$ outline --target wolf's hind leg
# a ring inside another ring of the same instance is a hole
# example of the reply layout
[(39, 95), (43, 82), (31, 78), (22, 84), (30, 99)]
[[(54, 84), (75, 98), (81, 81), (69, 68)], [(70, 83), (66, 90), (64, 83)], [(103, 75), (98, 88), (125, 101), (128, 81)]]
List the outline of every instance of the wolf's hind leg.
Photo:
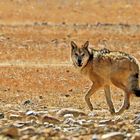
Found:
[(126, 86), (121, 83), (116, 81), (115, 79), (111, 79), (113, 84), (117, 87), (123, 90), (124, 92), (124, 100), (122, 105), (118, 112), (114, 113), (117, 115), (118, 115), (122, 114), (126, 109), (129, 109), (130, 105), (130, 98), (129, 100), (131, 92), (128, 91), (130, 90), (126, 90)]
[(97, 91), (101, 86), (98, 84), (93, 84), (91, 87), (91, 88), (87, 93), (85, 96), (85, 100), (88, 106), (91, 111), (93, 110), (93, 108), (92, 104), (90, 100), (91, 95)]
[(125, 109), (129, 109), (130, 105), (130, 101), (129, 97), (130, 99), (130, 94), (134, 93), (136, 96), (140, 96), (139, 83), (138, 85), (139, 81), (138, 82), (139, 78), (139, 74), (137, 72), (136, 74), (130, 75), (130, 78), (129, 76), (127, 87), (124, 87), (122, 88), (124, 91), (125, 92), (123, 105), (122, 105), (121, 109), (116, 113), (119, 114), (123, 113)]
[(115, 113), (115, 111), (113, 103), (111, 97), (110, 87), (111, 86), (107, 85), (105, 86), (104, 87), (105, 95), (107, 103), (109, 107), (110, 112), (113, 116)]
[(125, 92), (123, 104), (119, 110), (119, 111), (115, 113), (118, 115), (119, 115), (123, 113), (126, 109), (129, 109), (130, 105), (130, 98), (129, 100), (130, 96), (130, 93), (129, 92)]

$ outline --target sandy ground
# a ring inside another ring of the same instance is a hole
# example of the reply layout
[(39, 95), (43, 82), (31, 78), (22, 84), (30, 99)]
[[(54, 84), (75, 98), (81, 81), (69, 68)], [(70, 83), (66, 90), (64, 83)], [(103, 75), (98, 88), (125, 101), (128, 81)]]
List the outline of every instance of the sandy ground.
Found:
[[(91, 139), (94, 134), (100, 137), (108, 132), (116, 131), (125, 132), (125, 137), (131, 139), (140, 129), (139, 125), (134, 123), (135, 118), (139, 112), (140, 104), (138, 98), (132, 96), (131, 103), (131, 108), (116, 120), (116, 116), (111, 116), (108, 110), (105, 99), (103, 90), (98, 91), (92, 98), (91, 100), (94, 106), (93, 117), (92, 119), (89, 116), (90, 112), (84, 100), (84, 96), (91, 85), (91, 82), (75, 71), (70, 59), (70, 41), (74, 40), (80, 45), (89, 39), (91, 47), (98, 49), (106, 47), (111, 50), (115, 50), (124, 51), (133, 55), (140, 61), (140, 17), (140, 2), (135, 0), (131, 1), (126, 0), (122, 1), (108, 0), (105, 1), (101, 0), (51, 0), (7, 0), (3, 1), (0, 1), (0, 112), (4, 113), (4, 118), (0, 120), (0, 128), (1, 134), (3, 134), (1, 139), (6, 139), (9, 134), (11, 125), (18, 122), (20, 118), (10, 119), (9, 115), (29, 116), (25, 114), (29, 110), (40, 111), (47, 111), (52, 115), (57, 117), (57, 115), (51, 114), (52, 110), (60, 110), (63, 108), (68, 108), (79, 109), (87, 114), (86, 120), (92, 120), (94, 127), (86, 127), (87, 131), (82, 133), (80, 128), (78, 134), (65, 132), (64, 130), (60, 130), (59, 134), (50, 135), (50, 132), (53, 132), (54, 125), (51, 129), (46, 127), (42, 123), (36, 126), (31, 123), (29, 126), (40, 129), (35, 133), (29, 134), (22, 133), (23, 125), (22, 129), (17, 127), (17, 125), (13, 126), (20, 133), (16, 133), (10, 137), (14, 139), (39, 139), (40, 134), (39, 130), (44, 129), (48, 135), (43, 137), (46, 139)], [(112, 86), (112, 95), (117, 109), (121, 106), (123, 95), (122, 91)], [(108, 120), (116, 122), (114, 123), (105, 123), (104, 127), (108, 127), (108, 131), (103, 129), (99, 122), (103, 120)], [(106, 39), (107, 45), (103, 44)], [(22, 118), (20, 121), (26, 122)], [(124, 129), (120, 126), (124, 124)], [(115, 129), (115, 123), (118, 124)], [(7, 130), (5, 135), (5, 126)], [(28, 121), (32, 121), (31, 117)], [(60, 123), (58, 126), (62, 128)]]

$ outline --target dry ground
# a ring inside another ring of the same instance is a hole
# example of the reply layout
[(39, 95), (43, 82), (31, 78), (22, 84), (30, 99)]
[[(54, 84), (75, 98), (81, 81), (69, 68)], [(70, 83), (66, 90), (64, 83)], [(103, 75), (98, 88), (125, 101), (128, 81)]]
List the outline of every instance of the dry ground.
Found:
[[(71, 63), (70, 58), (70, 48), (69, 44), (71, 40), (73, 40), (80, 44), (88, 40), (90, 41), (90, 45), (96, 49), (100, 49), (104, 47), (104, 40), (107, 40), (107, 49), (124, 51), (133, 55), (140, 61), (140, 6), (140, 2), (135, 0), (126, 0), (122, 1), (108, 0), (105, 1), (101, 0), (51, 0), (7, 0), (3, 1), (0, 1), (0, 112), (4, 113), (4, 118), (0, 120), (0, 132), (3, 134), (1, 139), (7, 139), (6, 135), (14, 139), (78, 139), (91, 139), (94, 134), (100, 137), (105, 134), (114, 131), (120, 131), (127, 139), (131, 139), (140, 129), (139, 124), (135, 124), (134, 120), (139, 112), (140, 104), (139, 99), (135, 97), (132, 97), (131, 104), (131, 108), (121, 116), (112, 116), (109, 114), (105, 99), (103, 90), (98, 91), (92, 98), (92, 102), (94, 106), (93, 116), (84, 102), (84, 95), (92, 83), (76, 72)], [(85, 112), (87, 116), (83, 118), (79, 117), (72, 120), (77, 121), (84, 119), (91, 122), (93, 123), (82, 127), (80, 123), (75, 126), (73, 121), (71, 125), (70, 122), (66, 123), (67, 118), (56, 116), (57, 112), (63, 108), (70, 108), (79, 109)], [(61, 120), (59, 123), (51, 122), (52, 126), (45, 126), (50, 124), (45, 124), (39, 121), (41, 116), (44, 114), (49, 114)], [(122, 102), (122, 91), (112, 86), (113, 99), (116, 107), (118, 109)], [(29, 110), (40, 113), (38, 118), (36, 114), (32, 113), (30, 119), (28, 114), (26, 114)], [(23, 124), (27, 123), (27, 125), (19, 126), (19, 122)], [(25, 134), (23, 129), (28, 129)], [(33, 127), (32, 130), (28, 130), (29, 127)], [(59, 127), (59, 132), (55, 127)], [(14, 127), (15, 131), (11, 133)], [(73, 130), (66, 130), (70, 128)]]

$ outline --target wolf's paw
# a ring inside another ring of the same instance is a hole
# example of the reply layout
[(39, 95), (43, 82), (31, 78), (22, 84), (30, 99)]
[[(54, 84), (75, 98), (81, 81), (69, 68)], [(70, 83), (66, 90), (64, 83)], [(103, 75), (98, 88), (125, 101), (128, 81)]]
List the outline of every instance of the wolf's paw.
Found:
[(115, 115), (115, 110), (113, 109), (111, 110), (110, 111), (111, 115)]
[(124, 110), (120, 110), (116, 112), (115, 115), (120, 115), (126, 111)]
[(93, 106), (89, 106), (90, 111), (93, 111)]
[(112, 114), (110, 115), (115, 115), (117, 113), (113, 112), (109, 112)]
[(130, 104), (127, 104), (126, 107), (127, 111), (130, 107)]

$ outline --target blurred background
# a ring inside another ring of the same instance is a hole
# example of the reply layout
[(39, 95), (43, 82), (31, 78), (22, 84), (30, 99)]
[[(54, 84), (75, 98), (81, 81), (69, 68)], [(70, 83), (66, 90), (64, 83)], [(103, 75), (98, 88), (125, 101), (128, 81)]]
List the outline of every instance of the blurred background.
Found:
[(4, 1), (0, 1), (0, 18), (1, 24), (12, 25), (19, 25), (31, 24), (35, 24), (36, 22), (41, 24), (45, 23), (60, 24), (62, 23), (71, 24), (77, 23), (82, 24), (90, 24), (105, 23), (116, 24), (120, 23), (125, 24), (138, 24), (140, 23), (139, 14), (140, 14), (139, 7), (140, 9), (139, 1), (135, 0), (105, 0), (107, 1), (99, 0), (51, 0), (53, 1), (45, 0), (6, 0)]

